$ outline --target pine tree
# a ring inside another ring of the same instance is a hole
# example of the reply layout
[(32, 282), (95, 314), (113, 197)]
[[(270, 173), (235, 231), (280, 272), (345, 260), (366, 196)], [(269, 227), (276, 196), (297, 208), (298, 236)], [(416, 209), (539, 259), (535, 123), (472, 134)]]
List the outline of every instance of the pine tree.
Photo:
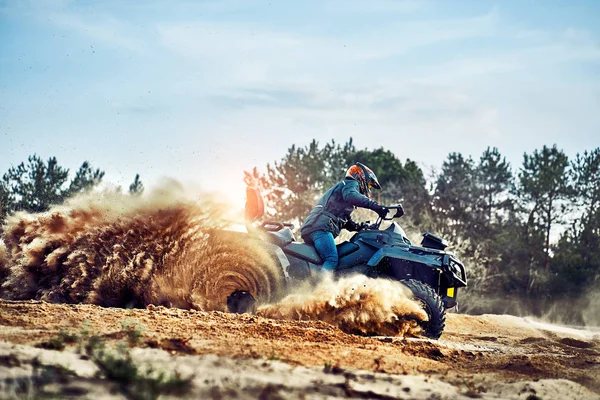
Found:
[(61, 204), (65, 197), (65, 193), (62, 187), (67, 182), (68, 174), (68, 170), (59, 166), (55, 157), (49, 158), (45, 164), (40, 157), (33, 155), (28, 158), (28, 164), (22, 163), (15, 167), (11, 167), (8, 171), (6, 175), (9, 182), (9, 190), (11, 195), (15, 210), (23, 210), (31, 212), (39, 212), (46, 211), (51, 204)]
[(544, 267), (548, 270), (550, 263), (550, 239), (552, 227), (557, 224), (561, 223), (568, 208), (568, 200), (572, 198), (573, 192), (569, 177), (569, 166), (568, 157), (554, 145), (551, 149), (545, 146), (540, 151), (536, 150), (532, 155), (524, 154), (524, 162), (519, 174), (519, 185), (518, 192), (523, 205), (529, 212), (527, 223), (527, 235), (533, 238), (542, 236), (544, 241)]
[(88, 162), (84, 162), (71, 182), (67, 186), (69, 170), (59, 166), (56, 157), (51, 157), (45, 163), (38, 155), (33, 155), (28, 158), (27, 164), (22, 162), (16, 167), (12, 167), (3, 175), (0, 185), (0, 198), (2, 215), (3, 219), (10, 213), (16, 211), (42, 212), (48, 210), (51, 205), (61, 203), (67, 198), (77, 193), (87, 190), (101, 182), (104, 173), (98, 169), (94, 170)]
[(486, 269), (485, 273), (494, 273), (498, 266), (506, 244), (503, 240), (502, 233), (509, 221), (509, 216), (512, 209), (512, 200), (509, 195), (513, 184), (513, 177), (509, 164), (496, 147), (492, 149), (488, 147), (481, 156), (475, 171), (476, 183), (477, 187), (475, 201), (475, 211), (472, 216), (474, 222), (470, 236), (473, 242), (473, 247), (477, 248), (478, 260)]
[(576, 158), (572, 163), (572, 167), (575, 183), (574, 187), (577, 195), (578, 204), (584, 209), (582, 217), (585, 220), (592, 221), (597, 214), (600, 208), (600, 148), (597, 148), (590, 152), (585, 151), (583, 155), (577, 154)]
[(4, 175), (0, 181), (0, 226), (2, 225), (6, 217), (9, 213), (15, 207), (12, 203), (12, 198), (9, 191), (9, 181), (7, 175)]
[(67, 194), (68, 196), (72, 196), (90, 189), (98, 185), (102, 180), (104, 176), (104, 172), (99, 169), (93, 169), (88, 161), (84, 161), (71, 182), (68, 189)]
[(135, 195), (140, 195), (142, 194), (144, 190), (144, 186), (141, 180), (140, 179), (140, 175), (136, 174), (135, 178), (132, 184), (130, 184), (129, 189), (130, 194)]
[(477, 191), (473, 161), (470, 157), (465, 159), (460, 153), (451, 153), (443, 163), (441, 171), (437, 178), (433, 201), (434, 215), (438, 222), (440, 231), (450, 236), (451, 241), (456, 241), (460, 238), (468, 238), (471, 234), (474, 222), (475, 202), (477, 195)]
[(557, 293), (563, 292), (572, 295), (584, 292), (586, 287), (592, 288), (600, 278), (600, 147), (591, 152), (586, 151), (583, 155), (577, 154), (576, 158), (571, 164), (574, 175), (576, 198), (576, 203), (582, 211), (581, 215), (573, 222), (570, 228), (562, 236), (554, 250), (556, 254), (552, 261), (552, 271), (555, 277), (553, 291)]
[(502, 157), (497, 148), (490, 149), (489, 146), (481, 156), (476, 173), (477, 178), (479, 198), (478, 205), (482, 214), (482, 219), (481, 223), (486, 229), (490, 229), (493, 224), (499, 222), (506, 217), (506, 214), (511, 205), (511, 200), (508, 196), (513, 183), (513, 178), (509, 163)]

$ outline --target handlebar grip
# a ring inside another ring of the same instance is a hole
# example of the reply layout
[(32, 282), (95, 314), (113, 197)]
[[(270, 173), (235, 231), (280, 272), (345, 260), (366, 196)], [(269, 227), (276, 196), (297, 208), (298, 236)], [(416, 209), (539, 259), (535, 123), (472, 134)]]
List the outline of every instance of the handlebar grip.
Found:
[(267, 231), (272, 232), (276, 232), (284, 228), (285, 225), (283, 223), (274, 221), (266, 221), (261, 224), (262, 228)]

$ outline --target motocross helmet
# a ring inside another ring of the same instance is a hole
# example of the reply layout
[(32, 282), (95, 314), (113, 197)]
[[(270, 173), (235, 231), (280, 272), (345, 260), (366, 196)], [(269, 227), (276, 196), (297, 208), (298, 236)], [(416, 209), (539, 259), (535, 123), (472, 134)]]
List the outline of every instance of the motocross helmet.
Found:
[(371, 188), (382, 189), (375, 174), (373, 171), (363, 164), (358, 162), (348, 169), (346, 173), (346, 178), (350, 178), (358, 181), (359, 185), (359, 189), (360, 193), (370, 198), (371, 198)]

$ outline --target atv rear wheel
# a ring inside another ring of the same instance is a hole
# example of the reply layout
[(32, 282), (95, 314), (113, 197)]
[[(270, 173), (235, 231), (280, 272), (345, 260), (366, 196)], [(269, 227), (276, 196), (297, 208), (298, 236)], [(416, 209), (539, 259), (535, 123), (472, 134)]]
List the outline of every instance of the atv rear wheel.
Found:
[(421, 303), (428, 316), (428, 321), (424, 321), (419, 323), (423, 329), (425, 336), (433, 339), (437, 339), (441, 336), (444, 329), (446, 316), (442, 300), (438, 294), (434, 291), (432, 287), (418, 280), (411, 279), (409, 280), (404, 280), (401, 282), (411, 290), (416, 300)]
[(248, 291), (242, 290), (235, 290), (231, 295), (227, 297), (227, 307), (229, 312), (242, 314), (243, 313), (254, 313), (256, 308), (255, 304), (256, 302), (253, 296)]

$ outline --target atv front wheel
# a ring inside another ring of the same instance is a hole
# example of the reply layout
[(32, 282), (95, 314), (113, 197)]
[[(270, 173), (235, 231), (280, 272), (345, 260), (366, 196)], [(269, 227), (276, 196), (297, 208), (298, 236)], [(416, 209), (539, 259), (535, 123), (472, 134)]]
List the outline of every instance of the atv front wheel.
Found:
[(409, 280), (404, 280), (401, 282), (411, 290), (416, 300), (422, 305), (428, 316), (428, 321), (419, 322), (419, 325), (423, 328), (425, 336), (433, 339), (437, 339), (441, 336), (444, 329), (446, 316), (442, 300), (438, 294), (434, 291), (432, 287), (418, 280), (411, 279)]

